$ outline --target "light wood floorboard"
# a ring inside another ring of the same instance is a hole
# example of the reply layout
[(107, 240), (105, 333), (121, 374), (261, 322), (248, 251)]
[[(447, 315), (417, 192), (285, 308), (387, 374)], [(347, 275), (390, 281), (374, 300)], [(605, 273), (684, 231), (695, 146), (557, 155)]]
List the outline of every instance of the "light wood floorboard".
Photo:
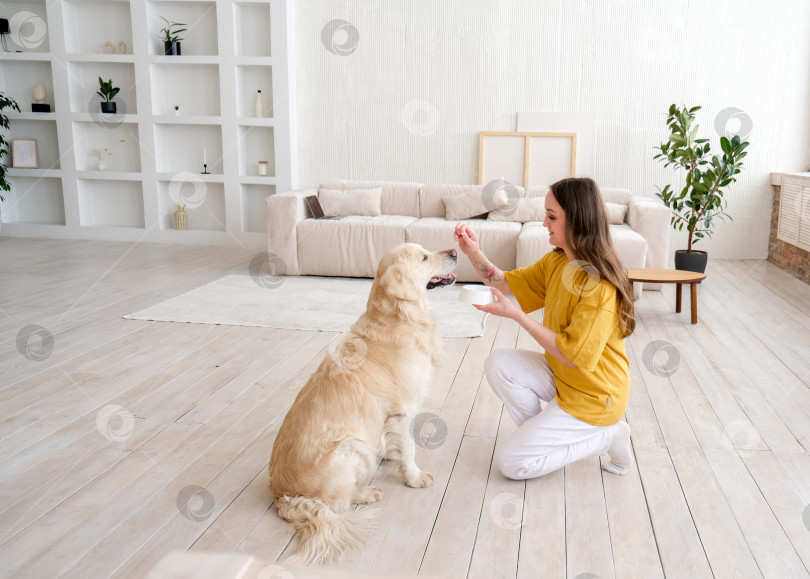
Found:
[[(674, 313), (674, 287), (645, 293), (637, 303), (637, 332), (627, 340), (633, 389), (627, 413), (637, 465), (626, 478), (605, 473), (596, 456), (536, 480), (508, 481), (492, 465), (493, 452), (516, 428), (484, 377), (484, 361), (493, 348), (540, 348), (515, 322), (489, 317), (482, 338), (445, 340), (442, 362), (435, 373), (417, 425), (417, 463), (436, 478), (430, 489), (405, 488), (391, 464), (383, 461), (370, 480), (386, 492), (377, 507), (376, 527), (365, 547), (340, 565), (384, 576), (395, 573), (458, 578), (810, 577), (810, 288), (764, 260), (710, 260), (707, 279), (698, 287), (699, 324), (690, 325), (688, 299), (681, 314)], [(291, 528), (271, 507), (266, 467), (275, 434), (298, 391), (325, 354), (336, 333), (124, 320), (123, 316), (229, 274), (246, 274), (254, 252), (236, 249), (145, 244), (0, 238), (0, 577), (141, 577), (171, 550), (233, 552), (282, 563), (297, 545)], [(48, 344), (37, 338), (21, 351), (17, 337), (26, 326), (38, 326), (53, 345), (46, 355), (35, 355)]]

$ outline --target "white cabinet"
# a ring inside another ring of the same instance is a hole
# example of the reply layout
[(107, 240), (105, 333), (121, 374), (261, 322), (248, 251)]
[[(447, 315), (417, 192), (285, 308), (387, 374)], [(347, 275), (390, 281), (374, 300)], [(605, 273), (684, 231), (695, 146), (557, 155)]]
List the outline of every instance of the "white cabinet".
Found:
[[(4, 195), (2, 235), (233, 245), (261, 248), (265, 243), (264, 197), (297, 186), (292, 4), (290, 0), (27, 0), (7, 2), (3, 16), (13, 21), (8, 53), (0, 53), (0, 87), (20, 104), (22, 114), (11, 114), (10, 138), (38, 140), (38, 169), (10, 169), (11, 192)], [(179, 56), (164, 54), (161, 17), (185, 24)], [(99, 76), (120, 88), (115, 114), (100, 113)], [(33, 86), (44, 84), (51, 113), (34, 113), (31, 109)], [(173, 230), (172, 214), (178, 202), (187, 205), (189, 230)], [(263, 115), (256, 117), (256, 93), (262, 91)], [(259, 173), (259, 161), (267, 161), (267, 176)]]

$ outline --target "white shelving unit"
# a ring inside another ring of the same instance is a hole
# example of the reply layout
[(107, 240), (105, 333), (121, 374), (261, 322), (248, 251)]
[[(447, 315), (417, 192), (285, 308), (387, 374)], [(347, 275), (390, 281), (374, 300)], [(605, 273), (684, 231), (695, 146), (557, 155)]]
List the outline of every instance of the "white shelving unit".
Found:
[[(266, 228), (264, 200), (268, 195), (297, 187), (293, 21), (293, 0), (9, 0), (0, 6), (0, 17), (11, 19), (16, 13), (29, 12), (27, 26), (8, 35), (10, 53), (0, 53), (0, 87), (18, 102), (23, 112), (11, 114), (10, 137), (37, 139), (39, 169), (9, 169), (12, 192), (4, 194), (2, 235), (228, 245), (264, 248)], [(164, 56), (159, 31), (163, 24), (161, 17), (187, 24), (179, 56)], [(97, 78), (111, 79), (119, 89), (116, 114), (101, 114)], [(32, 89), (37, 83), (46, 86), (51, 113), (31, 113)], [(174, 231), (172, 217), (178, 199), (185, 202), (189, 218), (189, 230)], [(263, 117), (255, 117), (256, 91), (262, 90)], [(96, 149), (112, 148), (99, 171)], [(258, 161), (267, 161), (268, 176), (259, 175)], [(202, 175), (204, 158), (209, 172)]]

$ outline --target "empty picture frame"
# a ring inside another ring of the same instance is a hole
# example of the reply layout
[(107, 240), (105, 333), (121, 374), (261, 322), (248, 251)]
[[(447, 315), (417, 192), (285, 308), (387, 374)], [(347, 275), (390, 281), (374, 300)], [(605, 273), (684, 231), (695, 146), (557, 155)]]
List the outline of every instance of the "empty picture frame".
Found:
[(36, 139), (12, 139), (12, 168), (38, 168), (38, 152)]
[(576, 133), (564, 132), (528, 132), (484, 131), (479, 133), (479, 184), (484, 184), (496, 179), (504, 179), (512, 183), (521, 183), (524, 188), (535, 187), (545, 187), (563, 178), (576, 176)]

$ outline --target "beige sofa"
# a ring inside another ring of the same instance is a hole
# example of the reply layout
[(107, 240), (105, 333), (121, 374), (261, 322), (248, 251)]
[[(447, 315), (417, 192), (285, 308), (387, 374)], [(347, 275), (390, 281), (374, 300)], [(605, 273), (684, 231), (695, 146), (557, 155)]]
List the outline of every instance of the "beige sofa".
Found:
[[(276, 274), (360, 277), (374, 277), (379, 261), (388, 250), (401, 242), (415, 242), (430, 250), (441, 250), (455, 247), (453, 231), (458, 220), (448, 220), (445, 198), (466, 194), (465, 199), (485, 194), (483, 185), (430, 185), (402, 182), (339, 181), (322, 184), (319, 189), (307, 189), (278, 193), (267, 198), (268, 244), (271, 266)], [(625, 189), (602, 188), (603, 198), (611, 210), (617, 210), (610, 228), (614, 245), (626, 268), (662, 268), (667, 266), (670, 211), (662, 204), (654, 200), (634, 196)], [(530, 265), (552, 249), (541, 221), (494, 221), (491, 216), (463, 219), (478, 235), (481, 249), (497, 267), (507, 270)], [(346, 192), (348, 198), (358, 190), (376, 191), (379, 199), (379, 215), (348, 215), (340, 217), (312, 218), (312, 197), (324, 190)], [(457, 280), (463, 282), (480, 281), (468, 260), (462, 257), (456, 270)], [(513, 187), (509, 195), (525, 198), (543, 197), (548, 188), (528, 189)], [(660, 285), (645, 284), (644, 289), (659, 289)]]

